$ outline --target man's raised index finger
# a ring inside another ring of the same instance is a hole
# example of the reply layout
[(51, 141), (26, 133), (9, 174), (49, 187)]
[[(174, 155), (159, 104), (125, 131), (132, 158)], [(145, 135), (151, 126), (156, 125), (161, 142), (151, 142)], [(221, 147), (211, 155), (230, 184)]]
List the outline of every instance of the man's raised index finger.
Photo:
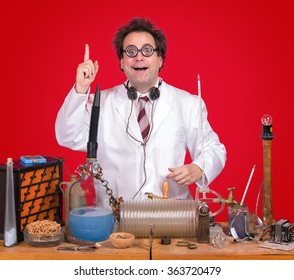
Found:
[(89, 45), (87, 44), (85, 44), (85, 47), (84, 60), (85, 61), (89, 60), (90, 55), (89, 54)]

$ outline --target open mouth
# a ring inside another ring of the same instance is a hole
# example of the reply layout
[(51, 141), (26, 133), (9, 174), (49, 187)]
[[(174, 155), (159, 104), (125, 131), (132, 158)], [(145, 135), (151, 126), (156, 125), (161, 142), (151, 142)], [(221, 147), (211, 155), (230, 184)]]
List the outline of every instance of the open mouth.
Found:
[(133, 69), (137, 71), (144, 71), (148, 69), (148, 67), (134, 67)]

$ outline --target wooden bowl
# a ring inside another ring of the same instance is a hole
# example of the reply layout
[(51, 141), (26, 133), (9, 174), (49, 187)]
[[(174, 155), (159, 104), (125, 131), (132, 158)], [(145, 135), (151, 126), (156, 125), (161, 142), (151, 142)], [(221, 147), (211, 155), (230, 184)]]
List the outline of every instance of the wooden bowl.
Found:
[(110, 235), (109, 238), (111, 242), (114, 247), (122, 249), (123, 248), (127, 248), (131, 246), (132, 246), (133, 242), (134, 242), (135, 238), (134, 234), (129, 233), (125, 232), (117, 232)]

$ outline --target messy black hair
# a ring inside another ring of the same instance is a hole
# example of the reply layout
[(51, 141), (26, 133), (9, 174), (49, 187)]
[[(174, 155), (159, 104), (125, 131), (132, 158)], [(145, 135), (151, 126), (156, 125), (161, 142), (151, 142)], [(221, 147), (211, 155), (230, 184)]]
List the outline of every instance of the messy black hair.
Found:
[(157, 28), (151, 21), (145, 18), (134, 18), (126, 24), (119, 28), (116, 33), (113, 40), (113, 44), (119, 60), (123, 57), (123, 43), (125, 38), (129, 33), (134, 32), (147, 32), (153, 36), (155, 42), (158, 56), (161, 56), (163, 61), (164, 62), (166, 54), (167, 45), (166, 41), (166, 37), (162, 30)]

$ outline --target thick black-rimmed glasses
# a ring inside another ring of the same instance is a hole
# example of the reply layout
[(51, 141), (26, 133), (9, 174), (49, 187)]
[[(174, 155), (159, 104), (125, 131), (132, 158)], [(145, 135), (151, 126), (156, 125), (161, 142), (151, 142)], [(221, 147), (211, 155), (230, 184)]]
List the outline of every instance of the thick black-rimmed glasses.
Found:
[(158, 50), (159, 49), (154, 49), (150, 44), (146, 44), (140, 49), (133, 45), (129, 45), (123, 52), (125, 52), (127, 56), (133, 58), (137, 56), (138, 52), (141, 52), (144, 57), (148, 57), (152, 56), (154, 52)]

